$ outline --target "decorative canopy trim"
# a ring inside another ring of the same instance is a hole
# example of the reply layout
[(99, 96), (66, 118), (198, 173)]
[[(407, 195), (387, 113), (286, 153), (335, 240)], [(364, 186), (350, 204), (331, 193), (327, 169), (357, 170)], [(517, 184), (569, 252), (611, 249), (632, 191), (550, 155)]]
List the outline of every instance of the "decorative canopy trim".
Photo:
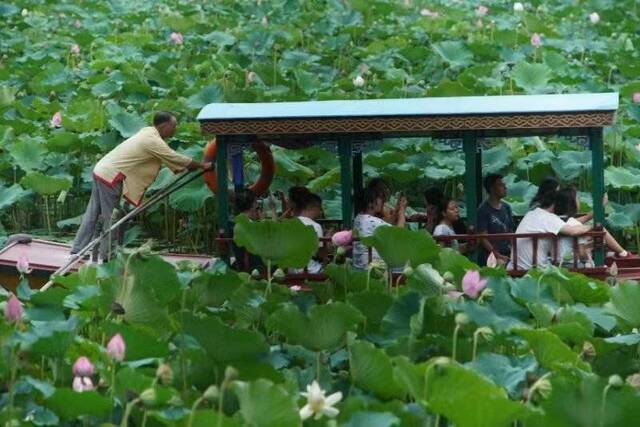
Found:
[(612, 125), (614, 121), (614, 111), (595, 111), (576, 113), (512, 114), (490, 115), (475, 114), (463, 116), (459, 115), (404, 117), (399, 116), (375, 117), (308, 118), (259, 119), (212, 120), (202, 121), (201, 128), (203, 133), (218, 135), (281, 135), (358, 134), (423, 134), (427, 135), (442, 132), (477, 130), (557, 129), (603, 127)]

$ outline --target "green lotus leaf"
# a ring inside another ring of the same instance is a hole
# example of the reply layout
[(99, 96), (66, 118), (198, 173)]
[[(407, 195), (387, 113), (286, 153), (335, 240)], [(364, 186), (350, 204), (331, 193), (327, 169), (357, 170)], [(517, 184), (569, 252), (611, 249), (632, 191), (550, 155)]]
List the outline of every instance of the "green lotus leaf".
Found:
[(394, 375), (392, 361), (383, 350), (375, 348), (371, 343), (364, 341), (357, 341), (349, 346), (351, 377), (354, 384), (363, 389), (371, 392), (383, 399), (400, 398), (404, 396), (405, 391), (401, 385), (396, 382)]
[(312, 169), (299, 163), (293, 159), (291, 154), (282, 149), (274, 149), (272, 150), (276, 168), (276, 174), (279, 176), (300, 181), (311, 179), (315, 174)]
[(2, 210), (12, 206), (17, 202), (21, 200), (30, 193), (26, 190), (24, 190), (19, 184), (15, 184), (10, 187), (4, 187), (0, 186), (0, 210)]
[(15, 100), (15, 93), (18, 91), (10, 86), (0, 85), (0, 107), (5, 107), (11, 105)]
[(467, 48), (463, 42), (459, 41), (442, 41), (444, 42), (434, 43), (432, 46), (436, 53), (446, 62), (455, 67), (464, 67), (470, 64), (473, 59), (473, 55)]
[(317, 252), (318, 244), (318, 238), (312, 227), (307, 226), (295, 218), (276, 222), (268, 220), (260, 221), (252, 221), (244, 215), (240, 215), (235, 219), (234, 236), (234, 241), (238, 246), (246, 248), (250, 253), (260, 256), (265, 263), (269, 262), (283, 268), (289, 267), (302, 268), (307, 265), (312, 256)]
[(32, 170), (42, 170), (44, 167), (44, 157), (47, 151), (45, 145), (37, 139), (33, 138), (25, 138), (15, 143), (8, 151), (19, 167), (28, 172)]
[(494, 353), (484, 353), (479, 355), (475, 361), (466, 364), (466, 366), (483, 375), (490, 379), (495, 383), (505, 388), (508, 392), (511, 398), (517, 400), (522, 394), (523, 389), (525, 388), (528, 374), (535, 372), (538, 367), (536, 360), (532, 355), (528, 355), (516, 358)]
[(534, 353), (540, 365), (550, 370), (559, 371), (570, 367), (581, 369), (590, 373), (591, 369), (589, 364), (581, 360), (580, 356), (574, 352), (555, 334), (545, 329), (522, 329), (515, 332), (526, 340)]
[(358, 411), (352, 414), (348, 422), (344, 424), (344, 427), (392, 427), (401, 425), (401, 419), (391, 412)]
[(203, 207), (208, 199), (213, 198), (213, 194), (209, 188), (200, 180), (194, 180), (193, 182), (172, 193), (169, 197), (169, 203), (171, 207), (179, 211), (188, 212), (194, 212)]
[(500, 173), (511, 164), (511, 151), (506, 145), (496, 145), (496, 146), (482, 152), (482, 156), (483, 170), (483, 174)]
[(592, 156), (590, 151), (561, 151), (552, 162), (552, 167), (555, 172), (557, 177), (562, 181), (569, 182), (581, 176), (588, 171), (591, 170), (592, 162)]
[[(510, 400), (503, 388), (495, 384), (484, 376), (477, 373), (470, 369), (451, 362), (443, 362), (435, 361), (426, 371), (427, 392), (426, 397), (429, 409), (434, 412), (442, 415), (459, 427), (504, 427), (511, 426), (514, 421), (526, 418), (529, 414), (529, 410), (521, 403)], [(482, 396), (482, 398), (470, 399), (469, 396)]]
[(293, 344), (299, 344), (312, 351), (333, 350), (344, 340), (347, 332), (354, 329), (356, 325), (364, 320), (362, 313), (350, 305), (339, 302), (329, 304), (312, 306), (307, 316), (293, 305), (288, 305), (274, 312), (268, 319), (268, 327), (283, 335)]
[(528, 93), (538, 93), (545, 90), (551, 77), (551, 70), (547, 65), (538, 63), (533, 64), (525, 62), (520, 62), (512, 69), (512, 77), (517, 85), (522, 88)]
[(20, 184), (24, 187), (32, 190), (39, 194), (46, 195), (51, 195), (56, 194), (62, 191), (68, 191), (72, 185), (72, 180), (67, 177), (48, 176), (40, 172), (30, 172), (20, 180)]
[(104, 417), (112, 410), (112, 400), (100, 394), (96, 391), (90, 391), (78, 393), (68, 388), (58, 388), (53, 395), (45, 401), (45, 405), (56, 413), (60, 417), (67, 420), (71, 420), (83, 416)]
[(216, 83), (210, 85), (203, 88), (198, 92), (188, 98), (186, 104), (188, 108), (195, 109), (199, 109), (211, 103), (224, 102), (224, 91), (221, 85)]
[(630, 282), (623, 282), (609, 289), (610, 303), (608, 307), (609, 311), (626, 322), (632, 327), (640, 327), (640, 287), (638, 287), (636, 283)]
[(203, 318), (197, 318), (191, 315), (184, 317), (184, 331), (197, 340), (211, 358), (218, 362), (229, 363), (239, 360), (255, 360), (259, 355), (268, 351), (268, 346), (262, 334), (250, 330), (233, 328), (224, 324), (217, 316), (210, 316)]
[(295, 398), (284, 387), (274, 384), (270, 381), (264, 379), (260, 379), (252, 382), (245, 382), (237, 381), (233, 383), (232, 389), (238, 397), (240, 408), (240, 413), (246, 425), (258, 427), (299, 427), (301, 423)]
[(421, 264), (429, 263), (433, 263), (438, 259), (440, 248), (438, 244), (434, 241), (432, 237), (423, 231), (414, 231), (399, 227), (389, 226), (377, 228), (372, 236), (362, 237), (362, 243), (369, 247), (374, 247), (388, 266), (392, 268), (404, 267), (408, 263), (415, 267)]
[(640, 188), (640, 170), (632, 167), (621, 167), (609, 166), (604, 170), (605, 179), (605, 183), (609, 186), (615, 189), (634, 190)]
[(109, 120), (109, 124), (121, 134), (124, 138), (128, 138), (136, 133), (146, 125), (145, 121), (137, 114), (124, 111), (119, 111)]

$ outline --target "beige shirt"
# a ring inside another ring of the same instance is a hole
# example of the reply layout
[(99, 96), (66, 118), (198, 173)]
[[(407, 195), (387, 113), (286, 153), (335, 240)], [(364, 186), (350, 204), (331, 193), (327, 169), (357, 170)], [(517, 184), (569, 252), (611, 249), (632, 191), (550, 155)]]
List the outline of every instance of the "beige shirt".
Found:
[(172, 150), (162, 138), (155, 127), (146, 127), (124, 141), (103, 157), (94, 168), (93, 173), (96, 178), (112, 186), (123, 180), (123, 195), (131, 204), (139, 205), (147, 188), (154, 182), (163, 164), (169, 167), (174, 173), (183, 170), (190, 163), (191, 159)]

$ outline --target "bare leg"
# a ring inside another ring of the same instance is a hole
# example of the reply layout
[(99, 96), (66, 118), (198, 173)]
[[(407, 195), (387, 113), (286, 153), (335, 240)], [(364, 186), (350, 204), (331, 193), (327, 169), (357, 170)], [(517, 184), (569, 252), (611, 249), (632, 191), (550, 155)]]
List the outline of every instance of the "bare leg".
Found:
[(605, 242), (608, 248), (615, 252), (616, 256), (617, 255), (621, 253), (626, 251), (625, 250), (608, 231), (605, 229)]

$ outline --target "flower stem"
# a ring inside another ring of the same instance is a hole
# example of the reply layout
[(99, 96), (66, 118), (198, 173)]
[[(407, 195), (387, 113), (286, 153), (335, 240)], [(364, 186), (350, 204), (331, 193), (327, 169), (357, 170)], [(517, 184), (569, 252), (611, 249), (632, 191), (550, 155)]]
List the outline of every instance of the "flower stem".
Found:
[(136, 398), (129, 402), (126, 407), (123, 417), (120, 424), (120, 427), (128, 427), (128, 420), (130, 416), (132, 410), (135, 405), (141, 400), (140, 398)]
[(455, 361), (456, 361), (456, 356), (457, 344), (458, 334), (460, 329), (460, 325), (456, 325), (455, 329), (454, 330), (453, 336), (452, 355), (452, 360)]
[(204, 397), (199, 397), (201, 398), (196, 399), (194, 403), (191, 408), (191, 412), (189, 416), (187, 427), (192, 427), (195, 414), (195, 412), (202, 401)]
[(479, 329), (475, 331), (473, 335), (473, 344), (472, 357), (472, 361), (475, 361), (477, 353), (477, 348), (479, 333)]
[(319, 383), (320, 382), (321, 366), (321, 354), (319, 350), (317, 353), (316, 351), (316, 379)]
[(607, 384), (604, 389), (602, 395), (602, 400), (600, 412), (600, 422), (599, 424), (601, 427), (604, 426), (605, 420), (606, 398), (609, 390), (612, 386), (611, 384)]

